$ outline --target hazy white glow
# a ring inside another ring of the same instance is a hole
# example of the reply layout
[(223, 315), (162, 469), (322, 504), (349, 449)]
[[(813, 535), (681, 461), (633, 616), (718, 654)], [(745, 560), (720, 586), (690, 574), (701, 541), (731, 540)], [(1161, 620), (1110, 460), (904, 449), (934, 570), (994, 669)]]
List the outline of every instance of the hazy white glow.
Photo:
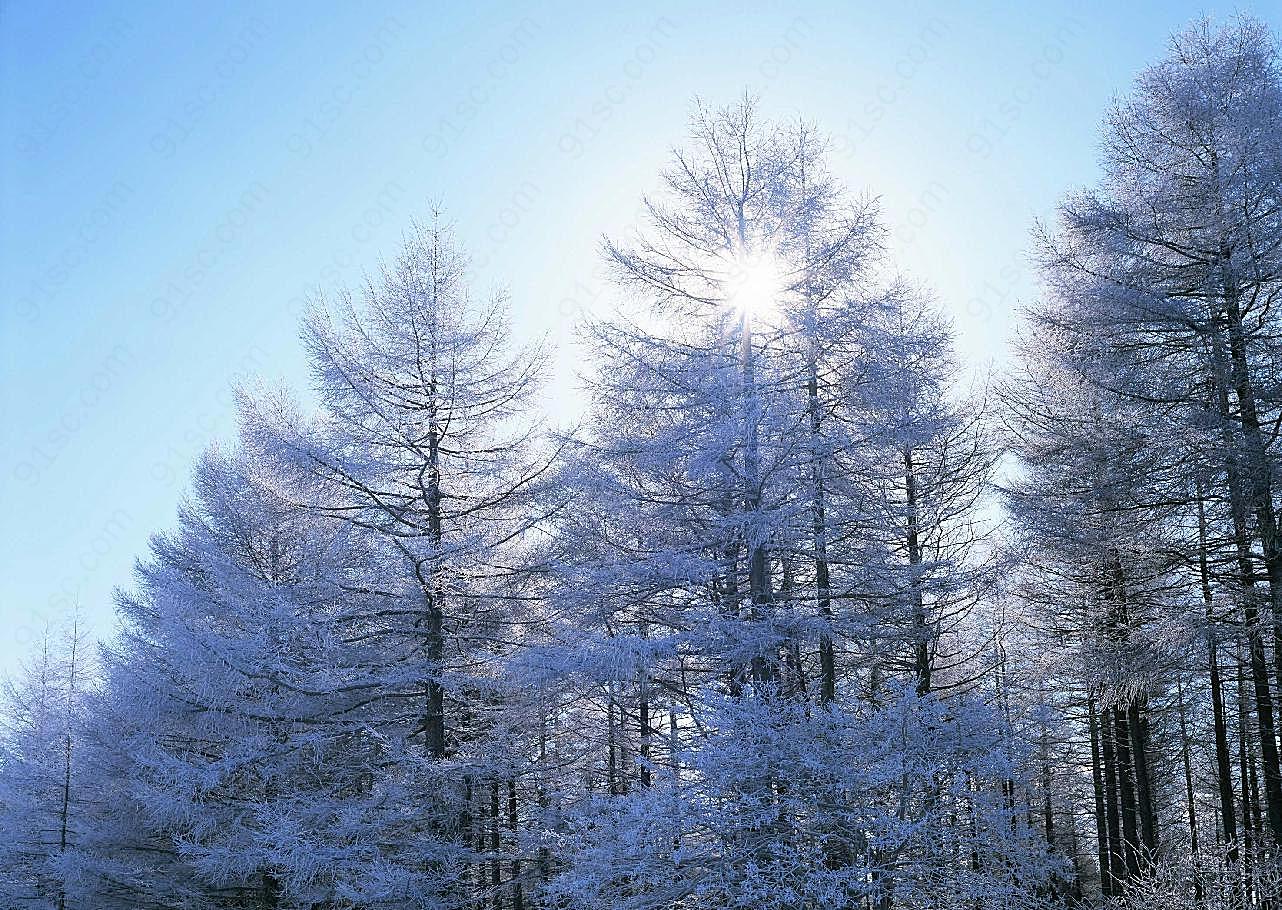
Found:
[(783, 269), (778, 257), (770, 252), (737, 259), (729, 276), (727, 297), (734, 308), (750, 318), (759, 317), (777, 308), (784, 290)]

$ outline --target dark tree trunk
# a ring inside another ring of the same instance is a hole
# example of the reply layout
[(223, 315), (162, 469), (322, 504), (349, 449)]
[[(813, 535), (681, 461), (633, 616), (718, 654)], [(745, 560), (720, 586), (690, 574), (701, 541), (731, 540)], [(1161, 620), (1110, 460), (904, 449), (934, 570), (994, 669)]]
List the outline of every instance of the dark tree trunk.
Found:
[(638, 709), (639, 757), (639, 780), (642, 787), (649, 788), (652, 782), (651, 761), (653, 729), (652, 731), (648, 671), (642, 667), (639, 686)]
[(1043, 747), (1042, 772), (1042, 789), (1043, 803), (1042, 807), (1044, 834), (1048, 849), (1055, 850), (1055, 831), (1052, 792), (1052, 772), (1048, 744), (1048, 734), (1044, 729), (1042, 733)]
[(1088, 723), (1091, 743), (1092, 775), (1097, 843), (1097, 853), (1100, 875), (1102, 896), (1106, 898), (1115, 894), (1112, 872), (1111, 847), (1108, 828), (1108, 815), (1106, 805), (1099, 726), (1092, 694), (1088, 696)]
[(613, 796), (620, 795), (617, 736), (616, 711), (616, 703), (614, 683), (608, 685), (607, 724), (607, 792)]
[(1140, 869), (1140, 846), (1137, 802), (1134, 783), (1134, 765), (1131, 734), (1126, 711), (1118, 704), (1111, 709), (1115, 742), (1122, 823), (1123, 845), (1128, 878), (1136, 876)]
[(509, 778), (507, 782), (507, 819), (513, 854), (510, 869), (510, 878), (513, 910), (524, 910), (524, 902), (523, 885), (521, 879), (521, 856), (518, 829), (519, 819), (516, 783), (514, 778)]
[[(1255, 593), (1251, 548), (1247, 525), (1247, 504), (1241, 473), (1229, 424), (1231, 416), (1226, 390), (1222, 382), (1217, 384), (1217, 398), (1222, 424), (1226, 478), (1230, 502), (1244, 623), (1247, 631), (1250, 666), (1259, 731), (1260, 753), (1264, 774), (1266, 813), (1272, 839), (1282, 841), (1282, 774), (1275, 736), (1274, 710)], [(1267, 469), (1257, 466), (1245, 479), (1254, 501), (1260, 492), (1255, 486), (1267, 479)], [(1231, 344), (1234, 362), (1233, 373), (1235, 386), (1246, 380), (1237, 363), (1240, 341)], [(1222, 362), (1223, 354), (1217, 335), (1213, 352), (1217, 365)], [(1255, 502), (1258, 520), (1272, 515), (1271, 503), (1267, 510), (1268, 516), (1261, 516), (1261, 503)], [(1253, 403), (1249, 388), (1237, 388), (1239, 396), (1245, 395)], [(1282, 578), (1279, 578), (1278, 596), (1282, 598)], [(1282, 608), (1282, 602), (1275, 601), (1275, 609)], [(1244, 414), (1243, 427), (1246, 432), (1246, 418)], [(1272, 544), (1272, 530), (1267, 533)], [(1259, 428), (1256, 420), (1255, 429), (1257, 436)], [(1262, 525), (1261, 536), (1266, 533)]]
[[(419, 562), (414, 566), (426, 600), (426, 648), (430, 675), (426, 685), (427, 708), (425, 722), (425, 730), (428, 753), (432, 758), (441, 759), (446, 755), (446, 739), (444, 705), (444, 690), (440, 682), (444, 653), (444, 614), (434, 565), (424, 570), (423, 563)], [(435, 405), (433, 401), (428, 440), (427, 502), (429, 539), (438, 553), (441, 545), (443, 532), (440, 457), (440, 432), (435, 422)], [(435, 379), (431, 388), (435, 391)]]
[(1138, 806), (1141, 825), (1142, 842), (1148, 857), (1155, 855), (1158, 843), (1158, 822), (1154, 804), (1153, 789), (1150, 771), (1149, 728), (1146, 698), (1136, 697), (1129, 702), (1128, 719), (1132, 741)]
[(1250, 717), (1247, 688), (1241, 651), (1241, 645), (1239, 640), (1236, 657), (1236, 681), (1238, 709), (1238, 749), (1241, 808), (1245, 849), (1242, 854), (1242, 881), (1247, 904), (1253, 901), (1253, 851), (1258, 838), (1258, 812), (1252, 812), (1251, 780), (1249, 742)]
[(932, 683), (932, 657), (931, 653), (932, 637), (925, 608), (921, 576), (922, 553), (919, 536), (919, 522), (915, 467), (911, 449), (905, 449), (903, 456), (907, 518), (906, 541), (909, 563), (914, 653), (914, 662), (918, 695), (924, 695), (930, 691)]
[(832, 615), (830, 568), (827, 547), (826, 510), (825, 453), (821, 454), (815, 451), (821, 432), (821, 422), (817, 368), (813, 356), (809, 364), (808, 387), (808, 414), (811, 426), (812, 446), (811, 458), (812, 508), (812, 542), (818, 612), (825, 627), (821, 633), (819, 645), (820, 665), (820, 701), (825, 705), (835, 698), (836, 671), (835, 656), (831, 627)]
[(490, 856), (490, 888), (492, 896), (492, 905), (495, 910), (501, 910), (502, 902), (500, 849), (500, 796), (499, 783), (496, 778), (490, 785), (490, 840), (489, 844)]
[(1105, 708), (1100, 711), (1101, 743), (1103, 755), (1105, 794), (1109, 850), (1110, 877), (1114, 886), (1114, 894), (1120, 893), (1120, 883), (1127, 878), (1121, 827), (1121, 815), (1118, 797), (1119, 789), (1115, 743), (1110, 711)]
[[(1282, 549), (1279, 545), (1277, 522), (1272, 493), (1273, 482), (1265, 430), (1261, 425), (1256, 394), (1251, 374), (1240, 301), (1240, 288), (1230, 265), (1230, 250), (1226, 247), (1221, 254), (1220, 260), (1231, 366), (1230, 375), (1235, 396), (1238, 401), (1244, 456), (1240, 469), (1255, 520), (1269, 589), (1275, 640), (1282, 636)], [(1274, 827), (1272, 831), (1275, 838), (1282, 838), (1282, 829)], [(1282, 663), (1277, 668), (1278, 678), (1282, 683)], [(1267, 766), (1265, 772), (1266, 794), (1269, 786)], [(1277, 653), (1282, 657), (1282, 646)]]
[(1217, 778), (1220, 807), (1220, 825), (1223, 832), (1223, 841), (1227, 849), (1226, 858), (1231, 868), (1237, 862), (1237, 828), (1226, 715), (1218, 653), (1219, 646), (1210, 579), (1207, 540), (1207, 526), (1204, 500), (1199, 488), (1198, 498), (1199, 548), (1199, 569), (1207, 630), (1208, 664), (1213, 717)]
[(1194, 861), (1193, 877), (1196, 903), (1200, 906), (1203, 901), (1203, 885), (1198, 863), (1199, 853), (1198, 828), (1187, 718), (1182, 681), (1177, 676), (1177, 707), (1180, 730), (1181, 755), (1184, 774), (1188, 824), (1190, 836), (1190, 854)]

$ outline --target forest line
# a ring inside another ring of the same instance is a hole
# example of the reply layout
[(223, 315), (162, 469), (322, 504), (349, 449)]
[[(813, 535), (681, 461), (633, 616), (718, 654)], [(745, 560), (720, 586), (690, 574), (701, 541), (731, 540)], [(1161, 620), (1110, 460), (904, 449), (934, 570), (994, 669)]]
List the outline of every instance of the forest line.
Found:
[(603, 242), (619, 305), (580, 326), (592, 371), (583, 426), (555, 432), (537, 411), (549, 351), (512, 339), (507, 295), (477, 296), (446, 214), (434, 212), (365, 286), (318, 298), (301, 325), (319, 407), (306, 411), (285, 391), (243, 390), (237, 443), (202, 455), (174, 530), (159, 534), (118, 599), (119, 633), (97, 648), (74, 622), (48, 634), (0, 713), (0, 894), (13, 908), (337, 910), (341, 908), (1036, 908), (1064, 906), (1276, 908), (1282, 895), (1282, 545), (1278, 525), (1282, 412), (1282, 73), (1276, 36), (1247, 18), (1191, 24), (1115, 103), (1101, 130), (1101, 179), (1067, 195), (1033, 239), (1042, 292), (1024, 311), (1013, 365), (982, 388), (967, 382), (944, 306), (892, 260), (878, 200), (846, 189), (825, 164), (826, 137), (810, 123), (769, 121), (751, 96), (720, 109), (699, 105), (635, 233)]

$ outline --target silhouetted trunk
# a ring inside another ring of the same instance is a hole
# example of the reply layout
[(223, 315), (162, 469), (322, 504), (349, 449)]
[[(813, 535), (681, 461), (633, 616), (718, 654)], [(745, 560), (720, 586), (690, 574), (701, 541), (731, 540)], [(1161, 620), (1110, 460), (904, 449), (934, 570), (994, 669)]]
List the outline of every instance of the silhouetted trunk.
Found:
[[(745, 308), (740, 317), (740, 356), (744, 459), (743, 480), (743, 503), (749, 529), (747, 546), (749, 599), (740, 617), (752, 621), (759, 621), (764, 618), (771, 597), (767, 542), (760, 524), (762, 495), (759, 432), (760, 410), (761, 406), (756, 381), (755, 353), (751, 315)], [(758, 652), (751, 660), (751, 676), (754, 684), (760, 685), (772, 679), (772, 668), (767, 654)], [(747, 248), (747, 237), (739, 236), (743, 248)]]
[[(1225, 245), (1219, 258), (1226, 320), (1229, 339), (1230, 373), (1233, 390), (1238, 402), (1243, 446), (1243, 460), (1239, 466), (1256, 524), (1270, 596), (1275, 643), (1282, 633), (1282, 550), (1279, 546), (1276, 515), (1273, 503), (1271, 467), (1265, 431), (1260, 422), (1257, 399), (1251, 374), (1237, 278), (1231, 267), (1231, 250)], [(1274, 807), (1270, 806), (1270, 825), (1274, 838), (1282, 838), (1282, 817), (1273, 818)], [(1266, 762), (1265, 775), (1266, 795), (1269, 791), (1269, 770)], [(1276, 669), (1282, 686), (1282, 663)], [(1282, 806), (1282, 790), (1279, 790), (1279, 806)], [(1278, 656), (1282, 658), (1282, 647), (1278, 647)], [(1275, 785), (1278, 777), (1274, 768)]]
[(1237, 861), (1237, 827), (1223, 688), (1218, 656), (1219, 645), (1214, 614), (1208, 557), (1207, 528), (1204, 499), (1199, 487), (1197, 502), (1199, 531), (1199, 569), (1207, 631), (1209, 682), (1211, 691), (1218, 791), (1220, 804), (1220, 823), (1223, 834), (1223, 842), (1227, 848), (1226, 857), (1231, 868)]
[(1109, 835), (1099, 726), (1093, 695), (1088, 695), (1088, 722), (1091, 744), (1092, 776), (1097, 842), (1097, 855), (1100, 873), (1102, 895), (1107, 898), (1115, 893), (1112, 873), (1111, 848)]
[[(540, 768), (545, 770), (547, 766), (547, 752), (546, 711), (542, 708), (542, 698), (540, 704), (540, 725), (539, 754)], [(551, 849), (545, 845), (539, 847), (539, 883), (546, 883), (551, 877)], [(541, 816), (546, 814), (548, 807), (547, 793), (543, 778), (542, 769), (539, 777), (537, 795), (539, 808)]]
[(1120, 884), (1127, 876), (1124, 860), (1124, 852), (1120, 818), (1121, 816), (1118, 797), (1119, 789), (1115, 743), (1110, 711), (1105, 708), (1100, 711), (1101, 744), (1104, 762), (1104, 777), (1109, 853), (1110, 876), (1114, 886), (1114, 894), (1120, 893)]
[[(73, 749), (72, 723), (78, 695), (78, 667), (79, 621), (78, 616), (72, 627), (68, 671), (68, 697), (64, 711), (63, 722), (65, 726), (63, 748), (63, 773), (59, 825), (59, 856), (65, 855), (69, 845), (69, 828), (71, 809), (71, 789)], [(57, 910), (66, 910), (65, 876), (58, 872)]]
[(1238, 752), (1241, 807), (1245, 849), (1242, 853), (1242, 879), (1248, 903), (1253, 893), (1252, 885), (1253, 849), (1256, 841), (1258, 815), (1252, 813), (1250, 783), (1251, 776), (1248, 745), (1250, 720), (1244, 668), (1239, 640), (1236, 655), (1236, 683), (1238, 710)]
[(496, 778), (490, 785), (490, 888), (494, 910), (501, 910), (502, 900), (501, 879), (500, 842), (500, 798), (499, 783)]
[(475, 849), (474, 878), (475, 882), (474, 905), (478, 910), (484, 910), (486, 903), (485, 899), (487, 892), (486, 833), (486, 811), (483, 782), (479, 781), (474, 789), (475, 807), (474, 816), (476, 820), (475, 829)]
[(607, 688), (608, 694), (607, 719), (607, 792), (613, 796), (618, 795), (622, 792), (619, 782), (618, 749), (617, 743), (616, 700), (614, 683), (610, 683)]
[[(446, 755), (446, 740), (444, 706), (444, 689), (439, 680), (444, 656), (444, 614), (434, 566), (424, 571), (424, 563), (418, 562), (414, 567), (426, 601), (426, 653), (430, 677), (426, 683), (427, 708), (425, 722), (425, 736), (428, 752), (432, 758), (441, 759)], [(440, 461), (440, 431), (436, 424), (433, 410), (428, 436), (427, 493), (426, 499), (429, 539), (438, 553), (443, 539)], [(431, 388), (435, 392), (435, 379)]]
[[(458, 825), (460, 841), (470, 849), (473, 843), (473, 827), (474, 823), (473, 806), (474, 795), (471, 775), (464, 775), (463, 782), (462, 806), (459, 814)], [(469, 887), (470, 877), (465, 870), (463, 877), (464, 899), (468, 897), (466, 893)]]
[(1042, 807), (1044, 834), (1048, 849), (1053, 851), (1055, 847), (1055, 832), (1052, 793), (1052, 772), (1049, 749), (1049, 733), (1044, 725), (1041, 734), (1042, 760), (1042, 791), (1043, 803)]
[[(1272, 698), (1257, 607), (1251, 549), (1247, 525), (1247, 503), (1229, 424), (1231, 417), (1226, 390), (1222, 382), (1217, 384), (1217, 399), (1221, 417), (1225, 464), (1244, 623), (1247, 633), (1251, 677), (1254, 691), (1261, 760), (1263, 766), (1266, 814), (1270, 833), (1274, 840), (1282, 840), (1282, 776), (1276, 742)], [(1256, 505), (1257, 521), (1272, 516), (1272, 509), (1255, 502), (1259, 494), (1258, 484), (1268, 476), (1266, 467), (1257, 464), (1255, 471), (1248, 471), (1246, 481), (1250, 485), (1252, 502)], [(1232, 347), (1234, 386), (1245, 380), (1238, 364), (1240, 339)], [(1216, 335), (1213, 350), (1217, 365), (1222, 371), (1223, 352)], [(1248, 389), (1239, 389), (1238, 394), (1253, 401)], [(1275, 601), (1275, 608), (1282, 609), (1282, 601)], [(1243, 415), (1243, 426), (1245, 434), (1247, 418)], [(1254, 427), (1257, 437), (1259, 429), (1257, 420)], [(1263, 443), (1258, 439), (1253, 444), (1259, 447)], [(1266, 530), (1261, 525), (1261, 536), (1265, 536)], [(1272, 544), (1272, 530), (1267, 533)], [(1282, 597), (1282, 586), (1277, 593)]]
[(651, 785), (652, 777), (651, 767), (652, 735), (648, 671), (643, 666), (641, 673), (638, 702), (639, 764), (639, 777), (640, 785), (647, 788)]
[(919, 520), (914, 460), (911, 449), (905, 449), (903, 455), (907, 518), (906, 541), (909, 560), (909, 579), (914, 640), (914, 663), (918, 695), (924, 695), (930, 691), (932, 682), (931, 635), (927, 619), (920, 575), (922, 560), (922, 554), (919, 536)]
[(1120, 705), (1115, 705), (1111, 711), (1118, 769), (1117, 774), (1119, 789), (1124, 854), (1128, 878), (1137, 875), (1140, 869), (1140, 848), (1138, 812), (1134, 781), (1134, 762), (1127, 713)]
[(820, 702), (826, 705), (835, 698), (836, 664), (831, 628), (832, 617), (830, 568), (827, 548), (825, 454), (817, 451), (821, 430), (821, 422), (818, 386), (817, 363), (812, 355), (809, 363), (808, 390), (808, 406), (812, 443), (811, 459), (812, 509), (812, 541), (817, 603), (820, 617), (825, 626), (820, 636), (819, 648), (820, 658)]
[(507, 782), (507, 819), (513, 853), (510, 876), (513, 910), (524, 910), (524, 900), (523, 887), (521, 879), (521, 867), (520, 848), (518, 834), (518, 801), (515, 779), (509, 778)]
[(1136, 782), (1136, 789), (1143, 845), (1148, 858), (1156, 854), (1158, 841), (1158, 822), (1154, 804), (1153, 790), (1150, 769), (1151, 765), (1149, 753), (1149, 727), (1146, 697), (1131, 698), (1128, 709), (1128, 723), (1131, 735)]
[(1199, 854), (1198, 829), (1186, 710), (1182, 681), (1177, 676), (1177, 707), (1180, 730), (1181, 755), (1184, 774), (1188, 824), (1190, 836), (1190, 853), (1194, 860), (1193, 876), (1195, 899), (1199, 906), (1203, 900), (1203, 884), (1197, 861)]

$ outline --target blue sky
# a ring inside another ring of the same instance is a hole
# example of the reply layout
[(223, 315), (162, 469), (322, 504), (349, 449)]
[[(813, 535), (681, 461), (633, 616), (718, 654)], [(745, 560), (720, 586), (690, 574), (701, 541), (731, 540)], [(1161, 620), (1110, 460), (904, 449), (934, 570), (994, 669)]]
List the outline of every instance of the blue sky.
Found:
[[(573, 314), (610, 305), (597, 251), (601, 233), (625, 231), (685, 127), (693, 95), (723, 104), (749, 88), (770, 116), (810, 118), (834, 136), (832, 166), (850, 187), (880, 195), (898, 262), (933, 288), (956, 322), (961, 350), (969, 365), (1000, 364), (1014, 309), (1036, 291), (1026, 256), (1030, 226), (1064, 191), (1094, 179), (1098, 123), (1113, 96), (1163, 50), (1168, 34), (1195, 16), (1235, 11), (1184, 3), (851, 3), (739, 4), (502, 4), (42, 4), (27, 2), (0, 12), (0, 427), (0, 673), (13, 668), (45, 623), (79, 601), (97, 633), (110, 632), (112, 587), (126, 583), (152, 532), (172, 524), (192, 460), (206, 444), (234, 432), (231, 384), (260, 378), (304, 390), (308, 379), (297, 337), (297, 315), (308, 292), (351, 285), (395, 248), (408, 221), (442, 200), (475, 258), (476, 288), (506, 287), (522, 335), (547, 334), (561, 346), (549, 407), (563, 421), (577, 413)], [(1282, 9), (1272, 3), (1247, 10), (1280, 28)]]

